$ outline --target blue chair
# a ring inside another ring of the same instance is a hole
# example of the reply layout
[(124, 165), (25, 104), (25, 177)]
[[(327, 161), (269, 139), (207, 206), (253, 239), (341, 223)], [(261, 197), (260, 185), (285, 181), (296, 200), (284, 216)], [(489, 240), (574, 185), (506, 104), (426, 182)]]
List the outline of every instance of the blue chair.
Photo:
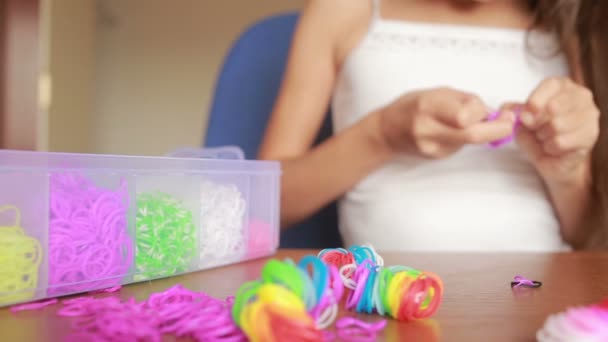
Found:
[[(294, 29), (298, 18), (298, 14), (290, 13), (267, 18), (253, 25), (240, 36), (226, 57), (217, 82), (211, 108), (205, 143), (205, 147), (216, 147), (228, 145), (236, 145), (243, 149), (246, 159), (255, 159), (280, 86)], [(281, 238), (281, 248), (322, 248), (343, 246), (338, 230), (336, 204), (332, 203), (309, 219), (283, 232)], [(316, 145), (332, 134), (331, 115), (328, 113), (316, 142)]]

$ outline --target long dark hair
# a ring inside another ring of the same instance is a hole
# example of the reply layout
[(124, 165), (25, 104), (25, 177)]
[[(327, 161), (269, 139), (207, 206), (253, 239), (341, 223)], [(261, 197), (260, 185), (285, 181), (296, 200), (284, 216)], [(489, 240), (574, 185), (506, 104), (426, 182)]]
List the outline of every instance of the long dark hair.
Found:
[(530, 4), (535, 14), (535, 26), (550, 30), (556, 33), (561, 44), (561, 49), (566, 55), (571, 63), (571, 67), (580, 72), (580, 76), (587, 87), (592, 90), (596, 103), (602, 114), (600, 118), (600, 135), (597, 143), (592, 152), (593, 204), (583, 225), (591, 231), (586, 248), (608, 248), (608, 216), (606, 212), (608, 208), (608, 165), (608, 1), (604, 0), (531, 0)]

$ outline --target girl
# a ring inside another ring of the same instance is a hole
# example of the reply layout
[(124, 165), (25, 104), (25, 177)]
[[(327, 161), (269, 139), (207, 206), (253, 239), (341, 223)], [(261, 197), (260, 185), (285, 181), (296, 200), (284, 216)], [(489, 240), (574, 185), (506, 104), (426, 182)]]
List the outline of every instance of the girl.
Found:
[[(293, 42), (285, 78), (260, 151), (260, 158), (283, 161), (281, 221), (285, 227), (310, 215), (331, 201), (339, 199), (340, 230), (347, 245), (369, 242), (382, 251), (453, 250), (553, 251), (582, 247), (590, 241), (602, 241), (606, 183), (600, 168), (605, 165), (606, 145), (605, 132), (600, 133), (600, 108), (607, 108), (607, 57), (602, 32), (603, 1), (545, 0), (310, 0), (302, 13)], [(335, 135), (318, 147), (310, 148), (330, 104), (332, 109)], [(495, 149), (487, 144), (507, 137), (515, 131), (517, 140)], [(488, 120), (490, 113), (499, 110), (499, 118)]]

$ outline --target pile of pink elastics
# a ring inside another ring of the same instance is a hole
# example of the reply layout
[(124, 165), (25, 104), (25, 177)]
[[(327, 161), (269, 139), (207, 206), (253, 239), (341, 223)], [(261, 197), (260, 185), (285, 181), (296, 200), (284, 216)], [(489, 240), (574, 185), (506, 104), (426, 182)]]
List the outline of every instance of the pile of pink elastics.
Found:
[(230, 313), (232, 305), (232, 297), (222, 300), (216, 299), (203, 293), (189, 290), (180, 285), (176, 285), (168, 290), (151, 295), (148, 300), (140, 302), (131, 299), (124, 301), (114, 296), (100, 298), (86, 297), (80, 297), (63, 301), (63, 307), (58, 310), (58, 315), (73, 318), (72, 326), (74, 332), (65, 340), (74, 342), (107, 341), (147, 341), (154, 342), (162, 340), (163, 335), (172, 335), (176, 337), (192, 338), (197, 341), (247, 341), (246, 337), (233, 322)]
[(95, 185), (93, 181), (78, 173), (55, 173), (50, 176), (50, 203), (48, 260), (49, 266), (49, 282), (48, 295), (57, 296), (85, 291), (92, 288), (112, 287), (120, 284), (133, 262), (133, 242), (129, 234), (127, 222), (128, 200), (127, 184), (123, 180), (115, 191)]
[(608, 341), (608, 298), (601, 303), (587, 306), (574, 307), (562, 312), (549, 316), (545, 322), (544, 327), (537, 332), (537, 340), (540, 342), (572, 342), (576, 341), (595, 342), (601, 342)]

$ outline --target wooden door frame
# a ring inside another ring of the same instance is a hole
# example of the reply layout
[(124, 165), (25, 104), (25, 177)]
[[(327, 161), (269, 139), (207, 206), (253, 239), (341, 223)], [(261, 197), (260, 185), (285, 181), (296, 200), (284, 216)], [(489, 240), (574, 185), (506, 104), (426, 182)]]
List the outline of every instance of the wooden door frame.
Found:
[(0, 44), (0, 148), (28, 150), (35, 150), (37, 146), (39, 112), (38, 97), (38, 82), (40, 62), (40, 0), (0, 0)]

